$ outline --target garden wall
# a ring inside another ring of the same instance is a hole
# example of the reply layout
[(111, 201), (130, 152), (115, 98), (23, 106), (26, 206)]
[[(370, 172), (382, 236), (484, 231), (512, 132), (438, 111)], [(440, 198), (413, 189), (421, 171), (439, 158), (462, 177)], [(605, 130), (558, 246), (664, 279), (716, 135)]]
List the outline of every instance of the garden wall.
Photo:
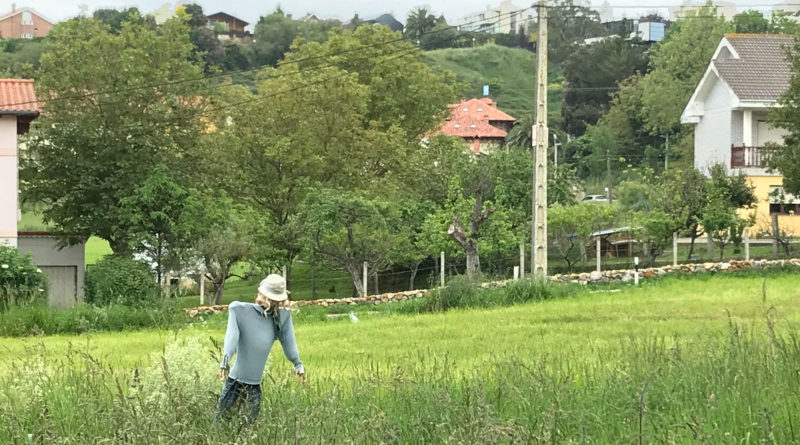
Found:
[[(681, 264), (677, 266), (666, 266), (659, 268), (640, 269), (639, 274), (640, 280), (676, 273), (728, 273), (748, 269), (763, 269), (777, 267), (793, 266), (800, 272), (800, 259), (790, 259), (788, 260), (733, 260), (726, 262), (712, 262), (693, 264)], [(335, 299), (323, 299), (291, 302), (293, 307), (312, 306), (352, 305), (361, 304), (375, 304), (404, 301), (424, 297), (429, 290), (415, 290), (393, 293), (387, 293), (362, 297)], [(562, 283), (596, 284), (617, 282), (621, 283), (634, 281), (635, 270), (611, 270), (607, 271), (595, 271), (590, 273), (560, 274), (549, 277), (549, 282)], [(204, 306), (185, 309), (186, 313), (193, 317), (201, 313), (207, 314), (227, 310), (227, 304), (218, 306)], [(483, 283), (482, 287), (502, 287), (514, 280), (505, 280)]]

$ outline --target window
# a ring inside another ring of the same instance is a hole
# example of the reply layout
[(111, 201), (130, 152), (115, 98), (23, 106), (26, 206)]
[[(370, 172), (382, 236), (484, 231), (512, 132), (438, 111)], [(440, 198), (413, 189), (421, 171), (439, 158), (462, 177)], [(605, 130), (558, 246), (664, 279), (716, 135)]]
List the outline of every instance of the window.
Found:
[(21, 38), (24, 39), (33, 39), (33, 34), (26, 33), (22, 33), (24, 34), (21, 34)]
[(470, 124), (470, 125), (469, 127), (474, 129), (475, 128), (477, 127), (476, 124)]
[(454, 123), (454, 128), (460, 128), (460, 124), (456, 123), (455, 125)]
[(21, 24), (24, 25), (31, 25), (33, 24), (32, 17), (31, 13), (28, 11), (23, 11), (21, 15), (22, 19)]
[(468, 110), (468, 107), (465, 107), (463, 108), (462, 109), (463, 112), (468, 112), (469, 108)]

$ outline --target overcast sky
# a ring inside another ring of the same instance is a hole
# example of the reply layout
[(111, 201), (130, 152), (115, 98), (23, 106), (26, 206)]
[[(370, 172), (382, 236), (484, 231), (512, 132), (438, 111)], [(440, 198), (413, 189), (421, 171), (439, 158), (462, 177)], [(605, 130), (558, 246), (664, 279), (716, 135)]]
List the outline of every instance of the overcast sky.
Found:
[[(497, 6), (501, 0), (293, 0), (289, 1), (202, 0), (195, 2), (201, 5), (207, 14), (223, 11), (254, 24), (259, 17), (272, 11), (279, 5), (288, 13), (300, 18), (310, 11), (322, 18), (336, 18), (342, 20), (348, 20), (357, 12), (362, 19), (368, 19), (384, 13), (390, 13), (403, 23), (409, 12), (420, 6), (424, 6), (435, 15), (444, 14), (450, 24), (456, 24), (459, 18), (470, 13), (484, 10), (489, 5)], [(117, 9), (135, 6), (147, 14), (168, 5), (173, 9), (180, 2), (160, 0), (78, 0), (73, 3), (60, 0), (38, 0), (34, 2), (15, 1), (17, 7), (30, 6), (46, 17), (57, 22), (81, 13), (79, 5), (85, 5), (89, 13), (99, 8), (112, 8)], [(678, 5), (682, 0), (608, 0), (611, 5), (629, 6), (628, 8), (614, 9), (614, 15), (619, 16), (635, 17), (652, 10), (660, 10), (656, 6)], [(781, 1), (739, 0), (733, 2), (740, 6), (767, 5)], [(530, 6), (534, 0), (512, 1), (516, 6), (523, 7)], [(3, 10), (10, 10), (13, 1), (6, 0)], [(604, 0), (592, 0), (593, 7), (597, 8)], [(629, 8), (634, 5), (641, 5), (642, 8)]]

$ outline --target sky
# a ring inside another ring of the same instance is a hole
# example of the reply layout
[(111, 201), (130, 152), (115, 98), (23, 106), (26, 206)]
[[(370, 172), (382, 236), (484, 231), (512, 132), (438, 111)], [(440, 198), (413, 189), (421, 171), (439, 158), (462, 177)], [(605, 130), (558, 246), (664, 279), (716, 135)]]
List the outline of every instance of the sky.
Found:
[[(279, 6), (286, 12), (300, 18), (310, 11), (321, 18), (334, 18), (347, 21), (356, 13), (363, 19), (373, 18), (384, 13), (390, 13), (403, 23), (409, 12), (421, 6), (436, 15), (443, 14), (450, 24), (456, 24), (461, 17), (499, 4), (501, 0), (302, 0), (281, 1), (213, 0), (197, 0), (196, 3), (202, 6), (205, 13), (210, 14), (223, 11), (240, 18), (252, 24), (261, 16), (269, 13)], [(39, 0), (28, 3), (16, 1), (16, 7), (30, 6), (49, 19), (59, 21), (78, 15), (83, 5), (89, 13), (100, 8), (120, 9), (135, 6), (145, 13), (153, 12), (165, 6), (174, 9), (176, 4), (181, 2), (162, 0), (79, 0), (74, 3), (61, 0)], [(618, 5), (625, 7), (613, 10), (615, 16), (637, 17), (651, 11), (658, 11), (665, 15), (667, 5), (679, 5), (682, 0), (608, 0), (612, 6)], [(742, 10), (755, 5), (768, 5), (776, 3), (782, 0), (738, 0), (734, 1)], [(513, 0), (512, 3), (520, 7), (530, 6), (535, 0)], [(592, 6), (597, 9), (604, 0), (593, 0)], [(8, 1), (3, 9), (11, 10), (12, 1)], [(800, 0), (787, 0), (793, 3), (800, 2)]]

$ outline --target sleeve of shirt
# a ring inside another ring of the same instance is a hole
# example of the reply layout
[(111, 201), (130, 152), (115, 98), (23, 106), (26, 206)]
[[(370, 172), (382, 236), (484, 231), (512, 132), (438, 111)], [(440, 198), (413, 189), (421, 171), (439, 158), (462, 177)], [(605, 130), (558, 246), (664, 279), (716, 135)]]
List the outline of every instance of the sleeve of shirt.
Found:
[(304, 373), (303, 365), (300, 359), (295, 337), (293, 327), (292, 319), (290, 310), (283, 313), (281, 319), (282, 325), (280, 331), (280, 340), (282, 348), (287, 359), (294, 364), (296, 373)]
[(229, 305), (228, 312), (228, 322), (224, 341), (223, 356), (220, 368), (229, 369), (230, 367), (230, 362), (237, 351), (239, 339), (239, 334), (237, 302), (234, 302)]

